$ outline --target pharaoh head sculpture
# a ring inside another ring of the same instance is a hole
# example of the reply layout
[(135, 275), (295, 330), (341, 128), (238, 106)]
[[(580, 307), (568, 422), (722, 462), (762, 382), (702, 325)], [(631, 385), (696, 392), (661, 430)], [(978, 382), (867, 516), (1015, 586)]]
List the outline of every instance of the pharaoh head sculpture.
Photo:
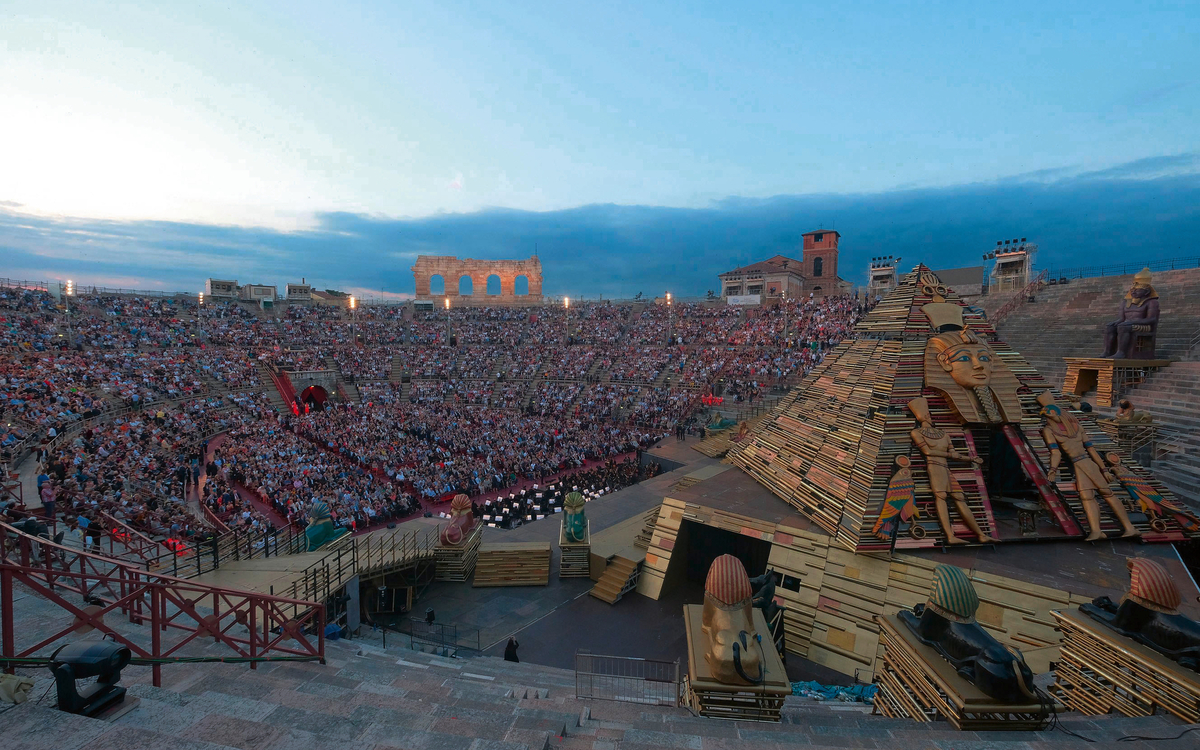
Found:
[(998, 358), (986, 339), (965, 325), (962, 305), (946, 301), (947, 290), (933, 273), (926, 271), (921, 276), (922, 291), (932, 300), (921, 308), (933, 330), (925, 349), (925, 385), (944, 392), (963, 423), (991, 423), (1020, 421), (1020, 404), (1015, 392), (1019, 384)]
[(1131, 286), (1126, 295), (1126, 300), (1135, 304), (1139, 304), (1147, 300), (1159, 297), (1151, 284), (1151, 273), (1148, 267), (1144, 267), (1141, 271), (1135, 274)]
[(473, 509), (472, 504), (468, 496), (460, 493), (454, 496), (451, 502), (451, 508), (450, 512), (452, 518), (471, 514)]
[(313, 521), (317, 522), (331, 518), (331, 512), (328, 504), (324, 501), (316, 498), (312, 503), (309, 510), (309, 518)]
[(471, 532), (475, 526), (475, 518), (473, 514), (473, 506), (468, 496), (464, 494), (458, 494), (452, 499), (450, 512), (451, 518), (449, 524), (440, 531), (440, 540), (443, 545), (459, 545)]
[(574, 491), (567, 494), (564, 501), (564, 512), (569, 515), (582, 514), (585, 508), (585, 500), (580, 492)]
[(705, 638), (705, 660), (714, 679), (723, 683), (737, 685), (761, 684), (764, 678), (762, 639), (755, 629), (752, 617), (752, 591), (749, 577), (741, 561), (736, 557), (727, 554), (719, 557), (712, 563), (706, 580), (702, 620), (702, 632)]
[(1176, 614), (1182, 601), (1180, 593), (1165, 568), (1156, 562), (1145, 558), (1128, 558), (1127, 565), (1130, 575), (1130, 588), (1125, 598), (1151, 610), (1167, 614)]

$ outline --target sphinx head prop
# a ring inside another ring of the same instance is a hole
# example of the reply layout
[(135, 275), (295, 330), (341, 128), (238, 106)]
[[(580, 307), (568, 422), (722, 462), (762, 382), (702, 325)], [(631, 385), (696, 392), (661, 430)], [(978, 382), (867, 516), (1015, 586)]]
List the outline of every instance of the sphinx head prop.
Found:
[(702, 620), (702, 632), (705, 638), (705, 660), (714, 679), (725, 684), (742, 685), (760, 685), (765, 678), (761, 635), (754, 628), (752, 616), (752, 592), (750, 580), (742, 563), (736, 557), (727, 554), (719, 557), (712, 563), (706, 580)]

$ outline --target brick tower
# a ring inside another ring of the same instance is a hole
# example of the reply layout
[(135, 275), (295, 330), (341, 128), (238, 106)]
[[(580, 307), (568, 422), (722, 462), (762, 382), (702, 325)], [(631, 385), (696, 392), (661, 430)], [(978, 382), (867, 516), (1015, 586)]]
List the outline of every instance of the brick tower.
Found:
[(838, 290), (838, 248), (839, 232), (831, 230), (816, 230), (803, 234), (802, 254), (803, 274), (806, 280), (806, 290), (818, 294), (836, 294)]

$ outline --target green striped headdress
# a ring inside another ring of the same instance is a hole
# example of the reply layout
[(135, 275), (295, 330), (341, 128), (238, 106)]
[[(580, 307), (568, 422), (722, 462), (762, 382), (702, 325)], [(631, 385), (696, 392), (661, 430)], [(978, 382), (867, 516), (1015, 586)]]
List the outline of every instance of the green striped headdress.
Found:
[(973, 622), (979, 605), (978, 596), (966, 572), (959, 568), (942, 564), (935, 569), (933, 584), (927, 605), (936, 613), (954, 621), (966, 623)]

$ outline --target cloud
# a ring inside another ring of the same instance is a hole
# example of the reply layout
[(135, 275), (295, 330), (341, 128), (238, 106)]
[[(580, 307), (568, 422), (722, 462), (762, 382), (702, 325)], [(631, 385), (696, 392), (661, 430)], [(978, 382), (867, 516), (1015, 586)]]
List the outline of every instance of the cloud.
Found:
[(488, 259), (541, 257), (545, 275), (544, 292), (579, 297), (631, 297), (638, 292), (698, 296), (716, 287), (719, 272), (779, 253), (797, 256), (801, 233), (825, 224), (843, 233), (839, 275), (862, 284), (870, 257), (889, 254), (940, 268), (975, 265), (997, 239), (1024, 235), (1040, 244), (1039, 265), (1056, 268), (1198, 255), (1193, 239), (1200, 235), (1200, 155), (1179, 154), (1144, 159), (1104, 170), (1032, 173), (996, 182), (862, 194), (784, 195), (761, 199), (730, 197), (696, 209), (598, 204), (557, 211), (534, 212), (497, 208), (470, 213), (403, 219), (344, 212), (317, 215), (312, 230), (292, 231), (167, 222), (98, 221), (25, 215), (11, 206), (0, 207), (0, 276), (51, 279), (73, 278), (82, 284), (104, 284), (91, 279), (136, 279), (148, 289), (199, 290), (208, 276), (281, 285), (305, 277), (318, 288), (344, 289), (365, 297), (403, 298), (413, 293), (412, 264), (420, 253)]

